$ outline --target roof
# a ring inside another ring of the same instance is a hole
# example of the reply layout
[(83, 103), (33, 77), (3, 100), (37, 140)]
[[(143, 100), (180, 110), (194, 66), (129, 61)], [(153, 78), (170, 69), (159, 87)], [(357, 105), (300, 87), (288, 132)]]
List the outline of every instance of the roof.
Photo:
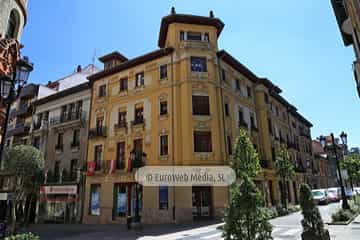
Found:
[(90, 86), (88, 82), (86, 82), (81, 84), (64, 90), (40, 99), (32, 103), (36, 106), (52, 101), (56, 100), (81, 91), (86, 90), (90, 88)]
[(138, 65), (145, 63), (164, 56), (168, 55), (174, 51), (175, 50), (171, 47), (167, 47), (169, 48), (162, 48), (151, 52), (132, 59), (122, 63), (114, 67), (100, 71), (100, 72), (94, 74), (87, 77), (90, 81), (94, 81), (99, 79), (113, 74)]
[(331, 0), (331, 2), (336, 18), (338, 26), (342, 36), (343, 41), (345, 46), (349, 46), (349, 45), (353, 44), (353, 40), (352, 36), (347, 34), (342, 31), (342, 25), (344, 21), (348, 18), (345, 7), (343, 3), (343, 0)]
[(120, 61), (123, 62), (128, 60), (128, 58), (127, 58), (121, 54), (117, 51), (115, 51), (113, 52), (98, 58), (102, 63), (115, 59)]
[(26, 97), (31, 97), (36, 95), (38, 90), (38, 85), (36, 84), (31, 83), (26, 85), (21, 89), (19, 97), (21, 98)]
[(256, 83), (259, 81), (258, 77), (250, 70), (247, 67), (241, 63), (235, 58), (229, 54), (229, 53), (224, 50), (221, 50), (217, 52), (217, 56), (233, 68), (241, 73), (245, 76), (250, 80)]
[(159, 37), (158, 42), (158, 46), (161, 48), (165, 47), (165, 43), (169, 25), (173, 23), (179, 23), (190, 24), (203, 25), (212, 26), (216, 28), (217, 30), (217, 36), (219, 36), (225, 24), (219, 19), (214, 17), (209, 17), (199, 16), (187, 14), (177, 14), (173, 13), (162, 18), (161, 23)]

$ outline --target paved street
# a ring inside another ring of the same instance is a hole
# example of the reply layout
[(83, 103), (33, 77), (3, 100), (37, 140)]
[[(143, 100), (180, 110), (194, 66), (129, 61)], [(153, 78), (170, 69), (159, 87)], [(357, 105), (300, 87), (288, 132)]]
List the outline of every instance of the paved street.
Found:
[[(206, 240), (215, 240), (222, 239), (222, 232), (217, 228), (223, 224), (212, 222), (202, 222), (188, 225), (163, 225), (145, 226), (142, 231), (127, 230), (124, 225), (45, 225), (34, 225), (29, 230), (39, 234), (43, 240), (52, 239), (65, 239), (69, 240), (76, 239), (85, 239), (89, 240), (96, 239), (128, 239), (151, 240), (163, 239), (172, 240), (193, 240), (197, 239)], [(302, 216), (300, 212), (271, 220), (271, 224), (274, 226), (273, 233), (274, 240), (295, 240), (300, 239), (302, 228), (300, 223)], [(348, 226), (340, 226), (326, 225), (330, 232), (332, 240), (353, 239), (357, 239), (360, 235), (360, 217), (354, 223)], [(325, 206), (320, 206), (319, 208), (325, 223), (330, 222), (332, 213), (340, 207), (340, 203), (335, 203)]]

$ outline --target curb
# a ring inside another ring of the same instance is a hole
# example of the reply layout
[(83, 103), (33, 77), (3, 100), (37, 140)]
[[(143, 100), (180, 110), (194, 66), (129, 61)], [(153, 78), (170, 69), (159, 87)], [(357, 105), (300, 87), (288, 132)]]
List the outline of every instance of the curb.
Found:
[[(325, 223), (328, 225), (348, 225), (354, 221), (360, 214), (359, 212), (358, 214), (356, 214), (351, 218), (347, 221), (345, 222), (335, 222)], [(359, 221), (358, 223), (360, 223)]]

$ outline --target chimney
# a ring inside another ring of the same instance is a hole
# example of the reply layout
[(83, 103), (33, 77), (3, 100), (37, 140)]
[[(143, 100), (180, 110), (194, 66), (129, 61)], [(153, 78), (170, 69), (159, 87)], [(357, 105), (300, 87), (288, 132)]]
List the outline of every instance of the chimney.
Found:
[(171, 14), (176, 14), (175, 7), (172, 7), (171, 10)]
[(209, 18), (214, 18), (214, 14), (212, 10), (211, 9), (209, 16), (211, 17)]
[(81, 65), (78, 65), (76, 71), (77, 72), (79, 72), (77, 73), (81, 72), (82, 68), (81, 69)]

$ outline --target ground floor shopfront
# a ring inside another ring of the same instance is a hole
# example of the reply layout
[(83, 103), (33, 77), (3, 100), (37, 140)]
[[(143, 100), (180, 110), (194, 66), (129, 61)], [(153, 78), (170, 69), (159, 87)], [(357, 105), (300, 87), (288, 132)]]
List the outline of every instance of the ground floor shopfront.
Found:
[(133, 173), (123, 173), (119, 174), (88, 176), (86, 182), (83, 219), (83, 223), (88, 224), (96, 224), (119, 223), (126, 224), (129, 219), (134, 219), (137, 209), (139, 210), (140, 219), (142, 223), (149, 224), (154, 224), (178, 222), (187, 222), (195, 220), (208, 219), (219, 219), (223, 217), (226, 204), (227, 206), (229, 193), (227, 187), (197, 186), (176, 187), (168, 186), (142, 186), (135, 183)]
[(82, 201), (81, 186), (73, 183), (68, 184), (44, 185), (40, 187), (40, 198), (38, 204), (37, 222), (42, 223), (80, 223), (82, 215)]

